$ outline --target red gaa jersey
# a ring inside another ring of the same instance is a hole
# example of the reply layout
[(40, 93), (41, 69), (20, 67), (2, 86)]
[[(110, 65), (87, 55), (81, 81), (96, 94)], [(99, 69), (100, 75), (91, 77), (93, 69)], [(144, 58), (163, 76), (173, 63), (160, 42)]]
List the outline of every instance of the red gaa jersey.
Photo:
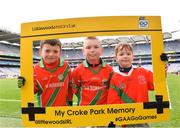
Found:
[(59, 61), (59, 63), (57, 63), (56, 67), (50, 70), (51, 69), (46, 68), (46, 66), (42, 59), (39, 63), (34, 66), (34, 93), (37, 93), (38, 101), (39, 105), (43, 107), (46, 106), (66, 106), (69, 100), (72, 101), (72, 89), (70, 85), (71, 81), (71, 71), (69, 66), (68, 63), (62, 60)]
[(105, 64), (101, 59), (102, 64), (95, 68), (89, 66), (86, 60), (85, 61), (76, 67), (73, 72), (73, 93), (75, 93), (77, 95), (78, 99), (78, 105), (95, 105), (106, 104), (107, 102), (107, 97), (110, 79), (113, 73), (113, 69), (107, 64)]
[(148, 90), (154, 90), (153, 81), (153, 76), (152, 72), (143, 68), (133, 68), (127, 73), (129, 74), (121, 73), (123, 72), (114, 73), (110, 82), (110, 88), (108, 94), (108, 98), (107, 103), (110, 104), (130, 103), (137, 102), (148, 102)]

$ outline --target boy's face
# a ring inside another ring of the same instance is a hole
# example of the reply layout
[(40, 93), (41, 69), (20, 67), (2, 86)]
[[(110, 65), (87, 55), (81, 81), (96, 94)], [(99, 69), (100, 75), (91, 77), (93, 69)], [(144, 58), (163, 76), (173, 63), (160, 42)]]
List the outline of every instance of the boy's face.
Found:
[(89, 62), (94, 62), (99, 61), (99, 59), (103, 52), (103, 49), (100, 42), (99, 41), (94, 39), (95, 40), (91, 40), (87, 39), (88, 40), (85, 40), (83, 49), (83, 53), (86, 57)]
[(47, 64), (50, 64), (55, 62), (59, 59), (61, 54), (61, 50), (59, 46), (55, 45), (56, 46), (52, 46), (48, 44), (44, 44), (42, 48), (40, 49), (39, 53), (43, 59)]
[(127, 68), (131, 66), (132, 64), (133, 58), (134, 60), (134, 56), (132, 52), (133, 51), (131, 51), (128, 49), (123, 48), (122, 50), (119, 50), (116, 56), (116, 60), (119, 65), (124, 68)]

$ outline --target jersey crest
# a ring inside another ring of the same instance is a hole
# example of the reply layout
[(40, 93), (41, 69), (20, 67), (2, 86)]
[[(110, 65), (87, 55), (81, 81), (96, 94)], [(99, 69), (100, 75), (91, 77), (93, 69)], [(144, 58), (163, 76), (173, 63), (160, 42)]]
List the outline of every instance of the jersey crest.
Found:
[(120, 87), (119, 85), (120, 89), (124, 89), (125, 88), (125, 84), (124, 83), (120, 83)]
[(62, 81), (64, 77), (63, 74), (59, 74), (58, 77), (59, 81)]

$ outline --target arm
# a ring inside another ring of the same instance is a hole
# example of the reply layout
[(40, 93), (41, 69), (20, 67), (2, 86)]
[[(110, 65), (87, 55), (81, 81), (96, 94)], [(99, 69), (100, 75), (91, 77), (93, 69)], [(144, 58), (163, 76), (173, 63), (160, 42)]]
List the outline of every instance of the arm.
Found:
[(154, 90), (154, 86), (153, 77), (153, 73), (151, 71), (147, 70), (146, 71), (146, 77), (148, 84), (148, 90)]
[(68, 75), (69, 79), (68, 88), (68, 105), (71, 106), (73, 105), (73, 101), (72, 103), (73, 98), (72, 87), (72, 73), (70, 68)]
[(77, 94), (79, 90), (80, 84), (80, 77), (78, 68), (75, 68), (72, 73), (72, 86), (73, 94)]

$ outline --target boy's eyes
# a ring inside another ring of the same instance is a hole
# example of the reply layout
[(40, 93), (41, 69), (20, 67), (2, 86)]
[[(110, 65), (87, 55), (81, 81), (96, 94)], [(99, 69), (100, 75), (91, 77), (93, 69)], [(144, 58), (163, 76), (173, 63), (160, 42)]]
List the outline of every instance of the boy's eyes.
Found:
[(87, 46), (86, 49), (97, 48), (99, 48), (99, 46)]
[(46, 53), (49, 53), (51, 51), (49, 50), (45, 50)]
[(99, 48), (99, 46), (94, 46), (94, 48)]
[(92, 47), (88, 46), (87, 45), (86, 49), (90, 49)]
[(119, 56), (121, 56), (126, 55), (124, 53), (120, 53)]
[(131, 55), (131, 53), (119, 53), (119, 56), (127, 55)]
[[(46, 53), (48, 53), (52, 51), (50, 50), (45, 50)], [(57, 50), (53, 50), (52, 52), (57, 53), (59, 52)]]
[(52, 51), (55, 53), (58, 53), (58, 51), (56, 50)]

